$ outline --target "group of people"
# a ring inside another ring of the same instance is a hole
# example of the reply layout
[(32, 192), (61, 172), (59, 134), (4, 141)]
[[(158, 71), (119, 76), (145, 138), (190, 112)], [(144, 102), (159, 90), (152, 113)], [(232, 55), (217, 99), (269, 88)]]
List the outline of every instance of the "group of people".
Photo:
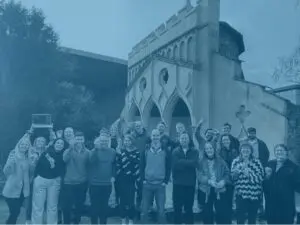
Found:
[(172, 185), (173, 219), (175, 224), (194, 224), (193, 207), (196, 193), (198, 204), (202, 210), (203, 224), (232, 224), (234, 200), (236, 207), (236, 219), (238, 224), (255, 224), (260, 207), (265, 198), (265, 216), (269, 224), (293, 224), (295, 215), (295, 192), (300, 191), (300, 168), (289, 159), (289, 149), (283, 144), (277, 144), (274, 148), (275, 159), (269, 160), (270, 153), (265, 143), (256, 137), (256, 128), (247, 128), (247, 139), (239, 140), (230, 134), (232, 125), (224, 123), (223, 131), (219, 133), (212, 129), (203, 130), (201, 121), (192, 136), (181, 122), (176, 125), (177, 137), (171, 138), (166, 132), (166, 124), (161, 122), (148, 134), (139, 120), (119, 134), (117, 126), (112, 126), (110, 130), (102, 129), (95, 140), (93, 149), (86, 149), (84, 134), (69, 127), (62, 131), (50, 132), (49, 142), (43, 137), (37, 137), (32, 144), (31, 139), (34, 130), (30, 129), (21, 139), (10, 153), (3, 170), (7, 178), (3, 191), (9, 210), (8, 224), (16, 224), (24, 199), (26, 203), (27, 220), (33, 224), (57, 224), (59, 219), (59, 211), (62, 210), (63, 224), (80, 223), (86, 198), (88, 193), (90, 201), (90, 216), (91, 224), (106, 224), (109, 210), (109, 199), (114, 188), (116, 202), (119, 206), (122, 224), (133, 224), (137, 217), (144, 224), (150, 223), (149, 213), (155, 201), (158, 223), (165, 224), (166, 185)]

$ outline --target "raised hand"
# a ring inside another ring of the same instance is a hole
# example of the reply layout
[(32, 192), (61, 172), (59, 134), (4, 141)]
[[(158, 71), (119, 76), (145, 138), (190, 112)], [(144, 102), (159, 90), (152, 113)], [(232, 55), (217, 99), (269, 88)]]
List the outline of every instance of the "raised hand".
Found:
[(265, 170), (266, 178), (270, 178), (270, 175), (271, 177), (273, 170), (272, 172), (272, 168), (268, 167), (266, 167)]
[(8, 157), (9, 162), (10, 161), (14, 161), (16, 158), (16, 153), (14, 152), (10, 152), (10, 153)]
[(29, 134), (33, 134), (34, 130), (34, 128), (32, 124), (31, 126), (27, 133)]
[(197, 125), (197, 127), (199, 127), (203, 125), (204, 121), (204, 120), (205, 119), (201, 118)]

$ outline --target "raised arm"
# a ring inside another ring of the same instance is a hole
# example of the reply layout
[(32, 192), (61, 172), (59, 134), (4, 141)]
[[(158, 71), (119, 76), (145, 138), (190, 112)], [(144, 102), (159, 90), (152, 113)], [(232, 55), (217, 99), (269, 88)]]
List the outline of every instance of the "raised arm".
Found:
[(231, 168), (231, 176), (234, 182), (235, 181), (240, 177), (241, 174), (242, 176), (241, 166), (239, 162), (239, 159), (237, 158), (233, 160)]
[(11, 151), (9, 155), (5, 165), (4, 164), (3, 172), (6, 177), (7, 177), (15, 172), (16, 159), (15, 156), (15, 151), (13, 151), (15, 150)]
[(196, 127), (195, 131), (193, 135), (193, 140), (197, 140), (195, 141), (198, 143), (198, 147), (200, 150), (201, 146), (203, 146), (205, 143), (205, 139), (202, 134), (202, 132), (203, 122), (204, 122), (202, 118)]
[(65, 150), (63, 154), (63, 159), (65, 163), (67, 163), (71, 160), (73, 151), (72, 152), (73, 148), (69, 148)]

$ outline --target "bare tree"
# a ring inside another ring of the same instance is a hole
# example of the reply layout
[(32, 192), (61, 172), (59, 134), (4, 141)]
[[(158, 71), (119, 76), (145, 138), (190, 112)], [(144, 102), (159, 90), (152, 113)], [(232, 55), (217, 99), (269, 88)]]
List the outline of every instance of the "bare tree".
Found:
[[(300, 84), (300, 37), (299, 39), (299, 43), (291, 55), (287, 57), (283, 57), (279, 59), (279, 64), (277, 68), (275, 68), (275, 70), (273, 74), (273, 78), (277, 81), (281, 78), (283, 78), (287, 81), (298, 84)], [(298, 10), (300, 6), (300, 0), (296, 0), (296, 10)]]

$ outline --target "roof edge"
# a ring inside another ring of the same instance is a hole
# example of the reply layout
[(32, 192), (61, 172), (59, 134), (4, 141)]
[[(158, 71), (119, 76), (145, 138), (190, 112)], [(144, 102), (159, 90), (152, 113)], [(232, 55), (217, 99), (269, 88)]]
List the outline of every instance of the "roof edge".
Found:
[(292, 85), (284, 86), (282, 87), (273, 89), (272, 92), (277, 93), (279, 92), (283, 92), (293, 90), (300, 90), (300, 84), (294, 84)]
[(67, 47), (59, 47), (59, 50), (62, 52), (66, 53), (80, 56), (84, 57), (91, 58), (99, 60), (101, 60), (109, 62), (116, 63), (128, 66), (128, 61), (123, 59), (118, 58), (109, 56), (105, 56), (100, 54), (90, 52), (82, 50), (75, 49)]

